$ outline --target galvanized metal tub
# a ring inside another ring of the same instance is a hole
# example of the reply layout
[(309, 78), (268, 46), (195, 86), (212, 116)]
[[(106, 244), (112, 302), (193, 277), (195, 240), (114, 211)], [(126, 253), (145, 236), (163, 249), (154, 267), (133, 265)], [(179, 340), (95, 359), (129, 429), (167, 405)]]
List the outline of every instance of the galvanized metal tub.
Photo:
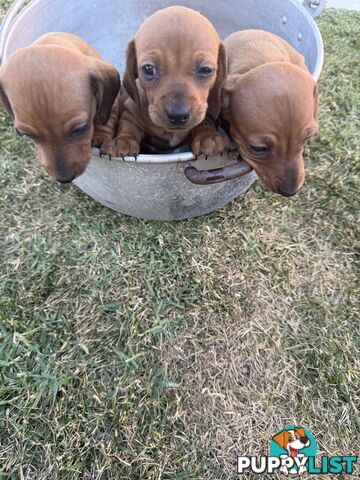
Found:
[[(211, 20), (223, 38), (235, 31), (248, 28), (259, 28), (274, 32), (291, 43), (305, 58), (309, 69), (315, 79), (319, 77), (323, 62), (323, 45), (321, 35), (312, 17), (297, 0), (181, 0), (177, 1), (165, 0), (146, 1), (142, 0), (33, 0), (29, 2), (18, 0), (13, 4), (4, 20), (0, 34), (0, 63), (5, 62), (8, 57), (18, 49), (29, 45), (42, 34), (52, 31), (64, 31), (80, 35), (97, 49), (104, 58), (123, 73), (126, 47), (143, 21), (158, 9), (173, 5), (182, 5), (198, 10)], [(256, 179), (256, 173), (233, 168), (234, 160), (231, 156), (195, 160), (191, 152), (187, 151), (160, 155), (141, 155), (137, 158), (115, 159), (111, 162), (99, 156), (99, 151), (94, 149), (92, 159), (85, 173), (73, 182), (82, 190), (101, 203), (117, 211), (140, 218), (158, 220), (180, 220), (206, 214), (222, 207), (237, 197), (245, 193)], [(193, 183), (197, 170), (201, 170), (206, 184)], [(214, 169), (219, 171), (209, 173), (203, 172)]]

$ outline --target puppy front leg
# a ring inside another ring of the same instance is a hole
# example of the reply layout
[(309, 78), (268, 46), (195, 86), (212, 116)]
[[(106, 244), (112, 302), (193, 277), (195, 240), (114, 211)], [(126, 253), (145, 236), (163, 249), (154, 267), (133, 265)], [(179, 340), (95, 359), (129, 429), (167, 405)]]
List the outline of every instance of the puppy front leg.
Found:
[(131, 115), (126, 115), (126, 112), (121, 119), (119, 123), (117, 134), (114, 140), (115, 144), (115, 152), (116, 156), (124, 157), (125, 156), (132, 156), (136, 157), (140, 152), (141, 142), (145, 136), (145, 133), (136, 123), (132, 121)]
[(218, 131), (214, 120), (208, 115), (207, 115), (202, 123), (193, 129), (191, 133), (192, 139), (192, 153), (197, 156), (202, 154), (206, 156), (206, 157), (214, 155), (221, 154), (229, 148), (230, 143), (228, 137), (223, 133)]
[(115, 134), (118, 127), (118, 122), (120, 106), (119, 98), (117, 98), (112, 109), (110, 118), (108, 122), (104, 125), (99, 123), (94, 123), (93, 145), (97, 147), (101, 147), (101, 153), (109, 155), (114, 155), (112, 150), (113, 146), (111, 142)]

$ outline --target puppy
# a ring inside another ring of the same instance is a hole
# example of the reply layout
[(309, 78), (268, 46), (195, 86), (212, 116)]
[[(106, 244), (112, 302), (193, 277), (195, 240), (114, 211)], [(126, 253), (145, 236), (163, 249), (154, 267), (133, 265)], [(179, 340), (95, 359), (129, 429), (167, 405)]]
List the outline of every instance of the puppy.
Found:
[(224, 43), (227, 50), (229, 65), (229, 75), (225, 83), (222, 98), (222, 114), (229, 125), (231, 136), (236, 143), (243, 159), (254, 168), (262, 181), (271, 191), (287, 197), (295, 195), (303, 186), (305, 176), (303, 154), (304, 148), (317, 133), (318, 99), (317, 87), (305, 65), (303, 57), (284, 40), (271, 33), (258, 30), (248, 30), (232, 34)]
[(123, 80), (124, 109), (115, 141), (103, 144), (103, 152), (121, 156), (128, 155), (135, 156), (139, 153), (142, 145), (148, 145), (156, 151), (164, 151), (178, 148), (191, 138), (193, 153), (209, 155), (224, 151), (227, 146), (227, 138), (216, 131), (214, 121), (219, 117), (221, 105), (221, 89), (226, 76), (226, 53), (217, 33), (211, 23), (198, 12), (184, 7), (171, 7), (159, 11), (147, 19), (140, 28), (134, 39), (128, 46), (126, 68)]
[(289, 456), (293, 457), (297, 456), (299, 451), (310, 446), (310, 441), (305, 432), (304, 428), (296, 428), (293, 430), (284, 430), (272, 438), (279, 446), (287, 451)]
[[(299, 460), (303, 458), (304, 454), (298, 453), (303, 449), (309, 447), (311, 443), (310, 439), (307, 436), (304, 428), (300, 427), (290, 430), (284, 430), (271, 438), (276, 442), (279, 446), (287, 451), (288, 457), (294, 458), (298, 456)], [(298, 471), (294, 468), (289, 471), (287, 467), (283, 466), (281, 472), (286, 474), (290, 473), (293, 474), (297, 473), (302, 476), (307, 470), (305, 466), (300, 466)]]
[(102, 60), (96, 51), (79, 37), (66, 33), (50, 33), (41, 37), (29, 47), (18, 50), (0, 69), (0, 98), (6, 109), (13, 118), (15, 127), (20, 135), (28, 136), (36, 142), (40, 162), (48, 174), (61, 183), (68, 183), (83, 173), (91, 157), (91, 143), (101, 144), (114, 136), (119, 114), (119, 102), (117, 98), (120, 88), (120, 80), (118, 72), (110, 65)]

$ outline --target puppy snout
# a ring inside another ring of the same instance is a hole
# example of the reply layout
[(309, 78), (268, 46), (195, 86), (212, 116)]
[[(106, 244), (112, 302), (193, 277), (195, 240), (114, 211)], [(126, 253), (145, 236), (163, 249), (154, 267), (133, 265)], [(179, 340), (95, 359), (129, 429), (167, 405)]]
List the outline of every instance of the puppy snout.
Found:
[(76, 177), (76, 176), (74, 173), (71, 177), (65, 178), (60, 178), (56, 177), (56, 179), (59, 183), (64, 184), (68, 184), (72, 182)]
[(297, 194), (299, 190), (299, 189), (288, 191), (280, 189), (279, 188), (278, 193), (281, 195), (285, 197), (291, 197)]
[(281, 179), (278, 184), (278, 193), (285, 197), (291, 197), (297, 194), (301, 189), (304, 183), (304, 178), (300, 170), (296, 169), (290, 169), (285, 171)]
[(51, 172), (56, 181), (63, 184), (67, 184), (72, 182), (76, 177), (76, 172), (73, 166), (68, 160), (61, 155), (57, 155), (51, 163), (52, 165)]
[(172, 103), (166, 106), (165, 110), (167, 117), (172, 125), (177, 126), (185, 126), (190, 119), (191, 115), (191, 107), (185, 104)]
[(305, 445), (306, 444), (307, 444), (309, 440), (308, 439), (306, 436), (300, 438), (301, 443)]

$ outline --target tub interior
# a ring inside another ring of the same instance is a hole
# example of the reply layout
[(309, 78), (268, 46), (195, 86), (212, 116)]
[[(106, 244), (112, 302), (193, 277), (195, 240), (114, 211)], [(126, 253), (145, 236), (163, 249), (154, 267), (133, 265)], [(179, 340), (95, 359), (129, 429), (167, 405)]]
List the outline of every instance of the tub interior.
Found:
[(52, 31), (61, 31), (73, 33), (82, 37), (98, 50), (105, 60), (111, 63), (123, 74), (125, 65), (125, 54), (127, 45), (133, 37), (141, 23), (150, 15), (159, 9), (174, 5), (183, 5), (199, 11), (210, 19), (223, 39), (235, 31), (250, 28), (258, 28), (267, 30), (277, 34), (285, 39), (304, 55), (308, 68), (315, 78), (320, 74), (322, 59), (322, 46), (321, 37), (313, 20), (297, 0), (184, 0), (180, 1), (160, 0), (102, 0), (34, 0), (25, 8), (14, 22), (7, 40), (3, 60), (5, 61), (15, 50), (29, 45), (42, 34)]

